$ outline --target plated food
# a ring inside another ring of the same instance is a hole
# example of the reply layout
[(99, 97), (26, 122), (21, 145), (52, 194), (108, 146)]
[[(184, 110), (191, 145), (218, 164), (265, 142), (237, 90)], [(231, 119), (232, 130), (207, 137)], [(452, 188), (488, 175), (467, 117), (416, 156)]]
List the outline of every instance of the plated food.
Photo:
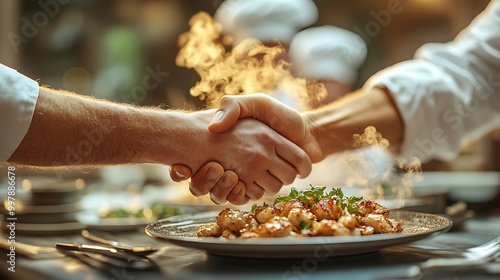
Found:
[(370, 235), (384, 233), (397, 233), (403, 231), (403, 221), (389, 218), (390, 211), (375, 201), (361, 197), (345, 196), (340, 188), (333, 188), (327, 193), (325, 187), (312, 187), (308, 190), (298, 191), (293, 187), (288, 196), (279, 196), (272, 205), (264, 204), (260, 206), (254, 206), (250, 212), (227, 208), (221, 211), (217, 216), (214, 222), (200, 225), (196, 235), (202, 237), (248, 238), (271, 237), (282, 237), (295, 236), (299, 237), (318, 236), (351, 236)]
[(110, 209), (99, 214), (100, 218), (136, 218), (159, 219), (177, 215), (184, 214), (183, 210), (179, 207), (166, 205), (156, 202), (158, 203), (154, 203), (148, 207), (135, 210), (131, 210), (123, 208), (116, 208)]

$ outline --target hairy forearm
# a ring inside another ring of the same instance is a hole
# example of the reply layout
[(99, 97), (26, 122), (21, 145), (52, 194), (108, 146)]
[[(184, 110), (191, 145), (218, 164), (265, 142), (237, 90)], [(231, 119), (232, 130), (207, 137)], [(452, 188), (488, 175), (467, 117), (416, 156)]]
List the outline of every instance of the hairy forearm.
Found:
[(179, 160), (182, 152), (177, 149), (168, 149), (164, 147), (179, 147), (178, 143), (183, 133), (181, 113), (171, 112), (167, 113), (161, 110), (139, 108), (122, 104), (118, 104), (45, 88), (41, 88), (30, 127), (22, 142), (8, 161), (13, 164), (44, 167), (59, 166), (92, 166), (134, 163), (160, 162), (159, 153), (162, 160), (165, 164), (173, 163)]
[(304, 117), (312, 124), (312, 132), (319, 143), (324, 155), (326, 155), (352, 148), (353, 138), (353, 134), (361, 134), (367, 126), (374, 126), (390, 143), (390, 150), (397, 154), (403, 139), (403, 123), (398, 111), (389, 93), (383, 89), (375, 88), (371, 90), (362, 89), (347, 96), (327, 106), (317, 110), (304, 113)]

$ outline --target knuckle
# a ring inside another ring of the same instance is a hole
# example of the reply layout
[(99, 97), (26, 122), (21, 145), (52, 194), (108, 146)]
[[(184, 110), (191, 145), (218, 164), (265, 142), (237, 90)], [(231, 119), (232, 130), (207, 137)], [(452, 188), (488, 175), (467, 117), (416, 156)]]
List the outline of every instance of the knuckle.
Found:
[(284, 184), (278, 183), (274, 183), (276, 184), (270, 184), (267, 189), (267, 192), (270, 194), (277, 194), (281, 189), (283, 185)]
[(293, 183), (297, 174), (296, 172), (286, 172), (283, 179), (283, 183), (284, 185), (288, 185)]
[(251, 163), (254, 162), (259, 162), (264, 159), (265, 159), (265, 155), (262, 152), (255, 148), (251, 149), (248, 149), (246, 152), (246, 160)]
[(230, 101), (230, 98), (227, 96), (222, 96), (220, 100), (219, 101), (219, 107), (222, 107), (228, 105)]
[(232, 176), (225, 172), (221, 179), (217, 182), (215, 188), (214, 186), (214, 190), (217, 189), (217, 190), (221, 188), (224, 189), (224, 188), (228, 188), (232, 185), (234, 184), (234, 179), (233, 181)]
[(246, 195), (250, 198), (254, 200), (262, 198), (264, 195), (264, 190), (261, 188), (256, 186), (248, 189)]
[(267, 131), (263, 131), (265, 130), (261, 131), (257, 134), (257, 139), (262, 143), (270, 143), (274, 141), (274, 139), (272, 135)]

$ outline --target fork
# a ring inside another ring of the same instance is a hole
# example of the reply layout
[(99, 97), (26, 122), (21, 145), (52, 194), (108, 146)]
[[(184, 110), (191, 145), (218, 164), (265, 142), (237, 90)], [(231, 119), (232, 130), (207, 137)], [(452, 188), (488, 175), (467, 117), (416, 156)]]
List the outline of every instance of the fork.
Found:
[(435, 273), (452, 272), (470, 270), (479, 270), (491, 273), (500, 273), (500, 264), (489, 265), (485, 267), (486, 264), (500, 256), (500, 235), (497, 238), (481, 245), (463, 250), (459, 252), (451, 252), (458, 257), (452, 258), (442, 258), (430, 259), (424, 262), (410, 268), (405, 275), (385, 277), (377, 278), (386, 280), (393, 279), (421, 279), (425, 275)]
[(110, 240), (91, 234), (88, 230), (83, 230), (81, 234), (85, 238), (92, 241), (99, 243), (104, 244), (123, 252), (142, 256), (146, 256), (155, 252), (159, 250), (159, 248), (146, 246), (131, 246), (122, 244), (114, 240)]

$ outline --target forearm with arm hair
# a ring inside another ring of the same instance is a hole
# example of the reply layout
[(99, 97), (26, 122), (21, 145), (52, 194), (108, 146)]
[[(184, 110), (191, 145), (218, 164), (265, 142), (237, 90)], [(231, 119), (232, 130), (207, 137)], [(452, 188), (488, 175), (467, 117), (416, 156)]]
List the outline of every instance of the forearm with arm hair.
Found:
[(179, 147), (179, 141), (186, 132), (186, 127), (181, 113), (151, 109), (139, 108), (122, 104), (118, 104), (65, 92), (58, 91), (46, 88), (40, 88), (40, 92), (30, 127), (27, 133), (19, 146), (8, 161), (12, 164), (43, 167), (60, 166), (93, 166), (132, 163), (145, 163), (158, 162), (161, 154), (162, 163), (167, 164), (178, 162), (182, 157), (182, 150), (170, 147)]
[(312, 126), (311, 130), (323, 151), (324, 156), (351, 148), (353, 140), (353, 134), (361, 134), (367, 126), (374, 126), (390, 143), (390, 150), (397, 154), (403, 139), (403, 123), (398, 111), (390, 95), (385, 89), (375, 88), (372, 89), (362, 89), (324, 107), (317, 110), (304, 113), (304, 117), (309, 120)]

